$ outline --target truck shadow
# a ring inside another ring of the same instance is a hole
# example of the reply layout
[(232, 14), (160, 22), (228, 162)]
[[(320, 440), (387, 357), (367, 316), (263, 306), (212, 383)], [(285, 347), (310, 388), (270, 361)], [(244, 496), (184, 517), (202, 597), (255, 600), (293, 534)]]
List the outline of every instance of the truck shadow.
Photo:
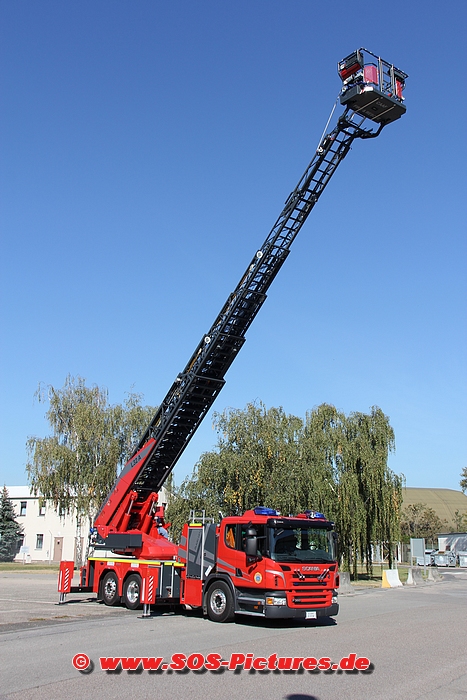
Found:
[(335, 626), (337, 623), (335, 619), (330, 617), (323, 617), (316, 620), (293, 619), (273, 620), (269, 619), (252, 617), (241, 615), (236, 615), (235, 620), (235, 624), (250, 627), (255, 627), (259, 626), (274, 629), (309, 628)]
[[(323, 617), (316, 620), (294, 619), (283, 619), (275, 620), (238, 614), (235, 617), (235, 624), (248, 627), (261, 627), (273, 629), (309, 628), (335, 626), (337, 623), (335, 619), (331, 617)], [(210, 624), (220, 624), (216, 622), (213, 622), (203, 615), (201, 609), (196, 609), (186, 610), (180, 609), (177, 613), (189, 617), (203, 619)]]

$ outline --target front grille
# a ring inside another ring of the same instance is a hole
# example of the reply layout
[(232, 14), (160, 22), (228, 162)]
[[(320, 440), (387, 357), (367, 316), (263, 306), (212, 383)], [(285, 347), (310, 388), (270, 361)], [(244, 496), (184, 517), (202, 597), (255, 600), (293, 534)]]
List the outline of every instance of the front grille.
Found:
[(302, 589), (299, 591), (294, 591), (288, 594), (288, 605), (291, 607), (326, 607), (331, 605), (332, 599), (332, 591), (323, 589), (319, 590), (306, 590)]

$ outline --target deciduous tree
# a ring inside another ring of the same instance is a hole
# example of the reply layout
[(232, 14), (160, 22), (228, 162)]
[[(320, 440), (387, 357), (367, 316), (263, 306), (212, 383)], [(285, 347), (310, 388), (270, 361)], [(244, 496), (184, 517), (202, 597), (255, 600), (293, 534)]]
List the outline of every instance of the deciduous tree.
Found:
[[(352, 413), (343, 420), (343, 432), (342, 445), (337, 459), (338, 513), (338, 524), (342, 545), (344, 565), (349, 566), (351, 553), (358, 553), (361, 561), (365, 560), (371, 571), (372, 545), (378, 543), (387, 546), (390, 567), (392, 565), (393, 547), (398, 540), (402, 494), (403, 477), (394, 474), (387, 464), (389, 453), (394, 450), (395, 442), (394, 433), (387, 416), (377, 407), (372, 407), (370, 414)], [(355, 555), (353, 561), (354, 575), (357, 571), (357, 563)]]
[(467, 467), (464, 467), (461, 473), (460, 485), (463, 492), (465, 493), (467, 490)]
[(428, 507), (426, 503), (410, 504), (403, 509), (401, 519), (401, 532), (404, 539), (408, 542), (410, 538), (425, 538), (426, 542), (433, 546), (437, 541), (437, 535), (447, 527), (447, 521), (440, 518), (432, 508)]
[(263, 404), (248, 404), (245, 410), (229, 410), (214, 416), (218, 437), (216, 449), (202, 455), (193, 472), (170, 499), (168, 517), (173, 523), (174, 534), (179, 532), (191, 509), (206, 510), (208, 514), (237, 514), (260, 504), (272, 506), (286, 514), (299, 512), (309, 509), (322, 510), (336, 523), (340, 538), (344, 567), (357, 567), (357, 554), (371, 568), (372, 544), (385, 543), (392, 553), (392, 543), (398, 541), (402, 478), (394, 474), (387, 466), (388, 453), (394, 449), (394, 434), (387, 417), (375, 406), (369, 414), (354, 413), (347, 416), (331, 405), (323, 404), (307, 414), (306, 420), (285, 413), (282, 408), (267, 409)]
[(454, 531), (463, 533), (467, 532), (467, 512), (460, 512), (459, 510), (455, 510), (453, 521), (455, 529)]
[(79, 549), (81, 525), (86, 520), (91, 520), (109, 492), (116, 478), (118, 469), (130, 457), (133, 446), (153, 415), (155, 409), (148, 406), (142, 407), (140, 395), (130, 393), (123, 405), (109, 406), (107, 390), (96, 386), (87, 387), (84, 378), (68, 376), (63, 387), (59, 389), (49, 386), (40, 386), (36, 394), (39, 402), (48, 404), (46, 415), (52, 434), (46, 438), (30, 437), (26, 443), (29, 457), (26, 469), (33, 492), (52, 502), (59, 512), (72, 513), (76, 516), (77, 532), (78, 561), (82, 558)]

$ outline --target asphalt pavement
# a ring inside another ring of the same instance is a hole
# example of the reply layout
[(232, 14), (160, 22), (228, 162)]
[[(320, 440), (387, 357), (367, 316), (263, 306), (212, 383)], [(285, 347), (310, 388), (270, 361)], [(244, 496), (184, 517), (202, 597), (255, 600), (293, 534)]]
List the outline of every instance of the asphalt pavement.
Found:
[[(340, 599), (341, 611), (335, 620), (268, 622), (261, 619), (238, 617), (234, 624), (215, 624), (196, 614), (159, 613), (142, 620), (139, 613), (120, 608), (108, 608), (84, 596), (70, 596), (67, 604), (59, 607), (55, 574), (23, 573), (0, 573), (0, 700), (74, 698), (103, 700), (135, 695), (140, 698), (186, 697), (219, 700), (329, 700), (337, 698), (355, 699), (452, 700), (467, 697), (467, 570), (443, 571), (444, 581), (423, 586), (388, 589), (358, 589)], [(113, 660), (126, 657), (160, 659), (168, 668), (153, 670), (122, 670), (120, 662), (115, 672), (102, 670), (100, 658)], [(278, 669), (278, 659), (330, 660), (328, 669), (300, 667), (294, 670)], [(331, 668), (342, 659), (368, 658), (369, 669), (352, 671)], [(195, 668), (200, 659), (226, 659), (231, 666), (208, 670)], [(72, 660), (80, 655), (90, 663), (85, 673), (73, 666)], [(193, 667), (182, 670), (169, 667), (174, 658), (179, 667), (183, 659)], [(258, 663), (258, 668), (248, 668), (248, 664)]]

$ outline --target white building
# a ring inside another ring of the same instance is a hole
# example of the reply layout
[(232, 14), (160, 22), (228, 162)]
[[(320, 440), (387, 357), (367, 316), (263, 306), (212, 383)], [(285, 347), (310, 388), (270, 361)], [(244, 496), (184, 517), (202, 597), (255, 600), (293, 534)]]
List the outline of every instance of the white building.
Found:
[[(28, 486), (13, 486), (7, 488), (9, 496), (15, 508), (17, 521), (23, 528), (23, 538), (21, 550), (16, 556), (15, 561), (34, 562), (58, 562), (62, 560), (75, 560), (76, 546), (76, 521), (72, 515), (59, 515), (52, 504), (40, 505), (39, 497), (32, 494)], [(81, 539), (83, 546), (86, 542), (87, 528), (82, 527)]]
[[(75, 561), (76, 555), (77, 541), (76, 518), (72, 515), (59, 514), (51, 503), (41, 506), (39, 497), (32, 494), (28, 486), (12, 486), (7, 488), (9, 496), (15, 508), (17, 523), (23, 526), (23, 534), (21, 551), (15, 556), (15, 561), (22, 561), (26, 563), (39, 562), (58, 562), (62, 560)], [(81, 541), (81, 551), (84, 555), (89, 531), (89, 523), (84, 523), (79, 534)], [(160, 494), (160, 502), (164, 504), (167, 500), (164, 488)]]

